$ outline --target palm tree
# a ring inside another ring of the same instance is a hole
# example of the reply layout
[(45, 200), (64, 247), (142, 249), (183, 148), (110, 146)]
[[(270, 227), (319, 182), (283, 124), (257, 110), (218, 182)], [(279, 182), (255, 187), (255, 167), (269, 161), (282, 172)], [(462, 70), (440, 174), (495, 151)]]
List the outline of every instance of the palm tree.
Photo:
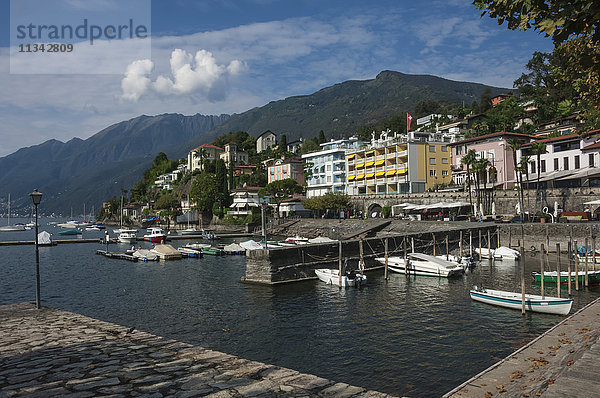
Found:
[[(473, 166), (473, 170), (477, 177), (476, 183), (477, 185), (477, 206), (479, 209), (483, 200), (483, 195), (487, 188), (487, 168), (492, 165), (489, 160), (484, 158), (481, 158), (476, 161)], [(484, 188), (482, 193), (481, 187), (481, 183), (482, 179)]]
[(520, 206), (522, 213), (524, 208), (523, 205), (523, 193), (522, 174), (519, 166), (517, 163), (517, 158), (516, 153), (521, 147), (522, 143), (520, 139), (516, 138), (512, 138), (508, 140), (508, 144), (510, 149), (513, 153), (512, 155), (513, 159), (513, 163), (515, 171), (515, 179), (519, 184), (520, 190), (520, 194), (519, 198)]
[(522, 155), (519, 164), (519, 170), (521, 173), (525, 173), (526, 180), (526, 184), (528, 191), (527, 203), (527, 207), (530, 211), (529, 192), (529, 165), (531, 157), (528, 155)]
[[(540, 184), (541, 158), (541, 154), (546, 154), (546, 143), (538, 141), (531, 144), (531, 152), (536, 155), (537, 159), (537, 174), (536, 197), (536, 206), (537, 204), (537, 198), (540, 193)], [(542, 204), (541, 201), (541, 196), (540, 199), (540, 209)]]
[(472, 196), (471, 191), (471, 182), (470, 167), (475, 163), (476, 159), (476, 152), (473, 150), (469, 150), (466, 154), (461, 160), (461, 164), (465, 165), (466, 166), (467, 176), (468, 190), (469, 194), (469, 198), (471, 209), (473, 208)]

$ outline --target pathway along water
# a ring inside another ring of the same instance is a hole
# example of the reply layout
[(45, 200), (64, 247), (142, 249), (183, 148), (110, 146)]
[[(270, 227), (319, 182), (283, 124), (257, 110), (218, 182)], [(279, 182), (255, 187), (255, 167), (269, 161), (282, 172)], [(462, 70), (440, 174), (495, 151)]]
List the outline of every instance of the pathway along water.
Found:
[[(245, 259), (237, 256), (213, 257), (156, 263), (133, 263), (105, 258), (94, 254), (102, 245), (91, 243), (40, 248), (42, 305), (70, 311), (254, 360), (279, 365), (330, 379), (401, 396), (439, 396), (490, 365), (560, 321), (562, 317), (529, 313), (524, 317), (517, 311), (495, 307), (470, 301), (468, 290), (475, 284), (505, 290), (520, 291), (520, 266), (510, 262), (481, 267), (462, 278), (452, 280), (421, 277), (406, 279), (404, 275), (390, 274), (387, 283), (381, 270), (369, 274), (369, 284), (363, 289), (340, 289), (314, 281), (271, 287), (240, 284), (239, 280), (244, 275)], [(32, 246), (0, 247), (3, 262), (0, 283), (0, 305), (33, 300), (35, 296), (34, 251)], [(575, 310), (600, 295), (597, 286), (574, 291)], [(526, 274), (539, 269), (539, 258), (526, 260)], [(539, 286), (527, 279), (527, 293), (539, 293)], [(552, 294), (554, 287), (546, 286), (547, 293)]]

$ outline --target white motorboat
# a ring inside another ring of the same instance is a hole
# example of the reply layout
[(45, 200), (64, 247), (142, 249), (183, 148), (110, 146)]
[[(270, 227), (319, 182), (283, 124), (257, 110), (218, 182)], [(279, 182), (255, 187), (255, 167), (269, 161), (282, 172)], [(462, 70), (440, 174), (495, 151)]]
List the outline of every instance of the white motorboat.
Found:
[(319, 236), (315, 238), (308, 239), (308, 242), (312, 244), (317, 243), (326, 243), (337, 242), (337, 240), (334, 240), (327, 237)]
[[(339, 286), (340, 282), (339, 274), (339, 270), (333, 269), (315, 269), (315, 273), (320, 280), (328, 284)], [(347, 275), (342, 275), (341, 280), (341, 286), (345, 287), (348, 286), (360, 286), (366, 284), (367, 280), (366, 275), (358, 274), (352, 272)]]
[(136, 232), (137, 234), (137, 230), (135, 229), (127, 230), (129, 229), (121, 229), (121, 232), (119, 233), (118, 238), (119, 242), (126, 243), (133, 243), (136, 241), (137, 237)]
[(158, 255), (150, 250), (146, 249), (138, 249), (132, 253), (133, 256), (137, 258), (141, 261), (155, 261), (159, 259)]
[[(455, 263), (429, 255), (421, 253), (411, 253), (407, 255), (407, 267), (403, 257), (392, 256), (388, 258), (388, 267), (390, 271), (400, 273), (406, 273), (408, 268), (408, 275), (414, 275), (444, 277), (448, 278), (455, 276), (461, 276), (464, 272), (464, 268)], [(385, 257), (378, 257), (375, 260), (385, 265)]]
[[(491, 257), (496, 260), (516, 260), (520, 258), (520, 254), (517, 250), (504, 246), (502, 246), (496, 249), (491, 249)], [(489, 258), (490, 249), (486, 248), (481, 248), (481, 252), (478, 248), (475, 248), (475, 252), (479, 254), (480, 258), (484, 259)]]
[(285, 242), (290, 243), (297, 245), (300, 245), (309, 244), (309, 239), (307, 238), (302, 237), (298, 235), (297, 235), (293, 237), (289, 237), (285, 239)]
[(192, 249), (196, 250), (200, 250), (206, 248), (208, 248), (212, 246), (210, 243), (190, 243), (188, 244), (183, 246), (183, 247)]
[(200, 235), (204, 232), (202, 230), (198, 230), (194, 228), (188, 228), (177, 232), (181, 235)]
[(440, 255), (434, 256), (437, 258), (448, 261), (457, 265), (463, 268), (464, 269), (471, 267), (475, 265), (475, 260), (471, 257), (466, 256), (460, 257), (456, 255), (453, 255), (449, 254), (448, 256), (444, 255)]
[(240, 245), (246, 250), (259, 250), (264, 249), (264, 246), (260, 243), (257, 242), (253, 240), (247, 240), (249, 241), (241, 242)]
[(144, 240), (156, 243), (160, 243), (166, 239), (166, 233), (160, 228), (152, 227), (147, 229), (147, 232), (144, 236)]
[(232, 243), (223, 247), (223, 251), (224, 250), (226, 254), (233, 255), (241, 254), (241, 255), (245, 254), (245, 248), (244, 248), (240, 245), (236, 243)]
[[(567, 315), (570, 311), (573, 301), (572, 299), (544, 296), (525, 294), (525, 309), (528, 311), (545, 313), (563, 315)], [(470, 295), (473, 300), (508, 308), (515, 309), (522, 309), (522, 294), (519, 293), (487, 289), (479, 289), (475, 286), (473, 290), (470, 291)]]
[(199, 258), (203, 257), (203, 253), (202, 250), (194, 249), (187, 247), (179, 247), (177, 250), (185, 257), (192, 257)]

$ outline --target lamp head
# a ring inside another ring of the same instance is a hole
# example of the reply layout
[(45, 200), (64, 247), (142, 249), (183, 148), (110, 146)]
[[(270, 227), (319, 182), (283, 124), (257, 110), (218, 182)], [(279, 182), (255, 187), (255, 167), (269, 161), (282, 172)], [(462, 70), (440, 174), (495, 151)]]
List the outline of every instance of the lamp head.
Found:
[(34, 205), (36, 206), (40, 204), (41, 200), (43, 194), (36, 189), (31, 193), (29, 195), (31, 198)]

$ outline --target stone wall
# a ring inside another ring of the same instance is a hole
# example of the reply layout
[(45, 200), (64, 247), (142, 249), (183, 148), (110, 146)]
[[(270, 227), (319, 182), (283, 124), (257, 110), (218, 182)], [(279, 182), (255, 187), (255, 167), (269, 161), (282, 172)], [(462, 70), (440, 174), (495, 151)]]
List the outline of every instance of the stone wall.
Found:
[[(547, 224), (535, 223), (513, 224), (503, 224), (499, 226), (501, 244), (508, 246), (510, 237), (510, 245), (515, 248), (522, 246), (529, 251), (533, 246), (536, 250), (540, 250), (540, 244), (547, 246), (549, 240), (549, 248), (551, 252), (556, 252), (556, 243), (560, 243), (561, 251), (566, 251), (568, 243), (571, 239), (577, 242), (578, 246), (583, 246), (586, 238), (588, 238), (588, 245), (592, 247), (592, 238), (596, 238), (600, 229), (600, 224), (593, 222), (583, 222), (579, 223), (561, 223)], [(596, 244), (598, 249), (600, 249), (600, 239)]]

